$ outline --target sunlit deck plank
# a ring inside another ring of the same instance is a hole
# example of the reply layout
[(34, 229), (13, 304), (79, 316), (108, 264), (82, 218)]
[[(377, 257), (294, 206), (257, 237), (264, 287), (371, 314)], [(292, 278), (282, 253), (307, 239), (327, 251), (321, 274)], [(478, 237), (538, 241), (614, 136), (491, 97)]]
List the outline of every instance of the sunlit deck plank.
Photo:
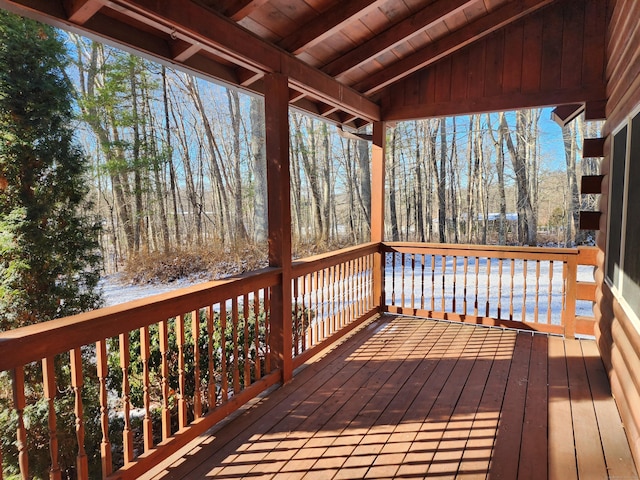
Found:
[[(260, 478), (273, 479), (296, 478), (316, 479), (371, 478), (546, 478), (559, 478), (567, 472), (585, 478), (606, 466), (611, 477), (637, 478), (624, 434), (607, 386), (603, 367), (593, 361), (593, 342), (566, 341), (560, 338), (513, 331), (403, 317), (385, 317), (372, 323), (325, 356), (307, 365), (288, 385), (270, 393), (266, 399), (207, 437), (189, 453), (149, 478)], [(578, 454), (574, 448), (574, 426), (577, 438)], [(605, 421), (614, 428), (598, 429)], [(583, 425), (578, 415), (591, 417)], [(593, 459), (584, 455), (600, 455)]]
[(518, 476), (518, 479), (544, 480), (548, 477), (546, 468), (548, 455), (547, 450), (548, 406), (548, 337), (541, 335), (536, 335), (533, 339), (529, 372), (526, 404), (522, 438)]
[(629, 445), (625, 437), (618, 434), (622, 427), (621, 419), (614, 400), (611, 394), (611, 389), (607, 379), (607, 375), (595, 342), (581, 342), (581, 344), (590, 388), (596, 415), (608, 473), (611, 478), (634, 478), (636, 471), (630, 451)]
[(565, 344), (562, 338), (549, 338), (549, 449), (548, 470), (550, 479), (567, 480), (576, 479), (578, 474), (575, 460), (574, 437), (566, 360)]

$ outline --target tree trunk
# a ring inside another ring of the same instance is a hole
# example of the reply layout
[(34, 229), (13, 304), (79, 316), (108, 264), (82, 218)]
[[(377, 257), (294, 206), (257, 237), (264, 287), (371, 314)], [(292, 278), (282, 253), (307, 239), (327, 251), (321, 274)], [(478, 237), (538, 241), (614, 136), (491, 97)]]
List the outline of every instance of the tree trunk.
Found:
[(233, 137), (232, 142), (233, 171), (234, 189), (233, 193), (234, 197), (235, 216), (234, 227), (234, 236), (237, 241), (246, 241), (248, 237), (244, 222), (242, 190), (241, 160), (240, 143), (240, 103), (238, 91), (226, 89), (229, 112), (231, 118), (232, 132)]
[(267, 241), (268, 234), (267, 191), (265, 145), (264, 114), (263, 103), (255, 98), (251, 97), (250, 102), (251, 144), (251, 149), (253, 162), (254, 182), (254, 238), (256, 242), (262, 243)]
[(399, 236), (397, 212), (396, 201), (396, 143), (397, 127), (393, 127), (392, 131), (391, 148), (391, 153), (389, 173), (389, 199), (390, 221), (392, 233), (392, 241), (399, 241)]

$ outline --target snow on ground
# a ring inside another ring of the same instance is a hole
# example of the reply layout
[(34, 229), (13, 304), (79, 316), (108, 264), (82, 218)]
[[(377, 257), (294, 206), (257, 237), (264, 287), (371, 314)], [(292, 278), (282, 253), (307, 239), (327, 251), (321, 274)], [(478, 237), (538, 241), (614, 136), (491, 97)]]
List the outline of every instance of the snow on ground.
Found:
[(102, 289), (105, 302), (105, 306), (111, 306), (176, 290), (177, 289), (188, 287), (202, 282), (202, 279), (184, 278), (170, 283), (162, 284), (155, 284), (137, 285), (124, 282), (122, 274), (112, 274), (102, 278), (99, 284)]
[[(536, 281), (534, 276), (535, 268), (530, 265), (525, 276), (523, 270), (523, 262), (517, 261), (514, 266), (513, 293), (511, 291), (510, 265), (505, 261), (503, 270), (502, 287), (499, 288), (500, 281), (496, 261), (492, 266), (488, 288), (486, 273), (486, 259), (481, 259), (478, 289), (478, 298), (480, 308), (489, 302), (492, 315), (497, 315), (497, 307), (500, 299), (504, 309), (508, 307), (510, 299), (513, 298), (515, 312), (521, 312), (526, 290), (527, 303), (525, 310), (528, 318), (532, 318), (534, 306), (532, 300), (535, 296)], [(111, 306), (172, 291), (202, 283), (204, 279), (191, 277), (164, 284), (154, 284), (138, 285), (123, 282), (122, 274), (114, 274), (104, 277), (100, 282), (106, 306)], [(387, 304), (391, 304), (392, 295), (395, 291), (396, 304), (400, 303), (403, 287), (405, 296), (405, 306), (409, 306), (413, 291), (414, 298), (426, 297), (426, 304), (430, 305), (431, 276), (430, 255), (426, 255), (425, 276), (425, 292), (423, 292), (419, 281), (412, 285), (411, 266), (407, 257), (405, 268), (405, 283), (403, 286), (399, 275), (402, 270), (399, 254), (397, 258), (395, 277), (392, 272), (391, 255), (387, 255), (387, 265), (385, 276)], [(549, 304), (548, 290), (549, 266), (541, 272), (541, 283), (539, 287), (540, 300), (538, 307), (541, 317), (546, 318), (550, 306), (554, 323), (558, 322), (562, 307), (561, 291), (562, 267), (561, 263), (555, 261), (552, 276), (552, 298)], [(463, 264), (459, 263), (454, 277), (450, 266), (446, 267), (444, 303), (450, 307), (453, 299), (453, 281), (455, 277), (457, 286), (456, 299), (461, 303)], [(441, 306), (443, 285), (440, 258), (436, 256), (434, 268), (436, 285), (434, 293), (437, 309)], [(467, 298), (470, 303), (475, 296), (475, 274), (470, 263)], [(578, 281), (593, 281), (593, 267), (580, 267), (578, 271)], [(577, 315), (592, 316), (591, 302), (579, 302), (576, 306)], [(524, 288), (524, 277), (527, 277), (527, 289)], [(420, 269), (417, 265), (416, 278)]]

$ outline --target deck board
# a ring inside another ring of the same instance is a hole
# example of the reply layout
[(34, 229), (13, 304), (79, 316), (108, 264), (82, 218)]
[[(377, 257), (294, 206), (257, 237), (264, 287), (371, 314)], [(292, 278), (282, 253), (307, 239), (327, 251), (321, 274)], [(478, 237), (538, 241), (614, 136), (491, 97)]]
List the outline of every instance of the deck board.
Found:
[(385, 316), (370, 323), (331, 351), (313, 359), (287, 385), (275, 390), (238, 417), (206, 435), (145, 477), (166, 480), (176, 478), (354, 479), (495, 478), (606, 478), (638, 478), (595, 343), (508, 330), (404, 317)]

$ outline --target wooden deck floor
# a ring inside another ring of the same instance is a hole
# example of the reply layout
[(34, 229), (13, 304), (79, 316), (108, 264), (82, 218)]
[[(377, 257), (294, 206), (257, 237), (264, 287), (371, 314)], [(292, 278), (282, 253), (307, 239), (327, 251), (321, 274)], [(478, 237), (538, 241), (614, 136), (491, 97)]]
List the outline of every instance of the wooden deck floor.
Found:
[(328, 354), (306, 366), (291, 383), (275, 391), (246, 412), (182, 452), (179, 459), (149, 474), (149, 478), (353, 479), (492, 478), (513, 479), (638, 478), (595, 343), (526, 333), (389, 315), (375, 321)]

